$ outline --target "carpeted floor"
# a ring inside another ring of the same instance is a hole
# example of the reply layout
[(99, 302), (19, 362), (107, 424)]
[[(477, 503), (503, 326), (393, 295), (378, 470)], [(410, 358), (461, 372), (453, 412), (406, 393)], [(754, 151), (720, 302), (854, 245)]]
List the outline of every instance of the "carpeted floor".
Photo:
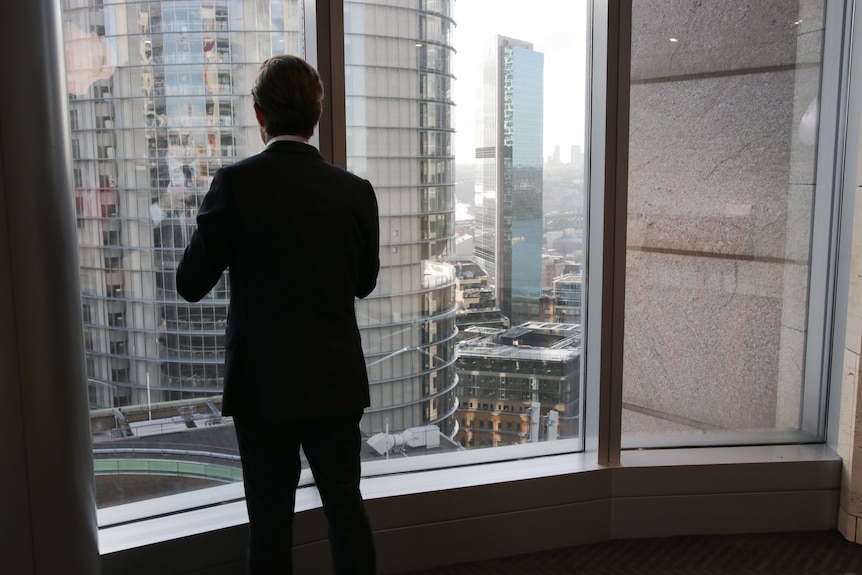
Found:
[(767, 575), (862, 575), (862, 546), (848, 541), (837, 531), (795, 533), (676, 537), (657, 539), (621, 540), (469, 563), (443, 568), (419, 571), (408, 575), (549, 575), (568, 574), (591, 575), (619, 574), (638, 575)]

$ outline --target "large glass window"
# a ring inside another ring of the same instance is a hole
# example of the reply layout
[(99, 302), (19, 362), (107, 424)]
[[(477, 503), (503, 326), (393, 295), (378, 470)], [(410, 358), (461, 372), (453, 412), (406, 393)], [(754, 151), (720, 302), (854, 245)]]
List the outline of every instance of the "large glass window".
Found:
[[(557, 449), (578, 449), (581, 444), (581, 302), (568, 295), (584, 285), (584, 167), (588, 2), (542, 0), (533, 9), (553, 16), (553, 26), (531, 24), (514, 1), (501, 3), (491, 18), (483, 1), (344, 2), (347, 167), (374, 183), (380, 205), (383, 264), (377, 291), (357, 306), (371, 382), (372, 404), (362, 422), (368, 461), (562, 440)], [(260, 61), (275, 53), (304, 53), (308, 3), (301, 0), (195, 0), (102, 2), (65, 0), (63, 13), (74, 151), (75, 194), (90, 402), (99, 507), (108, 507), (235, 481), (242, 477), (231, 422), (220, 413), (229, 284), (226, 277), (203, 301), (190, 305), (176, 294), (174, 270), (193, 230), (195, 215), (216, 169), (262, 149), (248, 91)]]
[[(376, 291), (356, 305), (371, 384), (372, 404), (362, 421), (368, 474), (416, 469), (584, 449), (586, 421), (618, 416), (596, 408), (599, 393), (621, 391), (598, 375), (597, 342), (585, 340), (606, 317), (589, 313), (610, 291), (611, 264), (585, 244), (614, 219), (588, 216), (607, 190), (590, 186), (591, 171), (604, 172), (604, 150), (588, 150), (587, 142), (602, 142), (604, 126), (588, 126), (590, 78), (604, 79), (605, 69), (591, 69), (590, 1), (533, 0), (528, 9), (517, 0), (348, 0), (344, 1), (344, 100), (331, 98), (326, 105), (345, 108), (346, 126), (334, 126), (346, 149), (347, 168), (373, 182), (380, 206), (382, 270)], [(828, 333), (823, 265), (832, 229), (811, 225), (834, 200), (818, 154), (825, 110), (838, 100), (821, 89), (829, 36), (824, 2), (787, 0), (757, 4), (636, 0), (633, 11), (627, 211), (621, 220), (626, 229), (623, 370), (621, 420), (624, 447), (822, 440), (823, 348)], [(231, 421), (220, 413), (229, 282), (226, 276), (202, 302), (190, 305), (176, 294), (174, 273), (215, 170), (262, 149), (248, 89), (261, 61), (278, 52), (305, 54), (306, 24), (317, 21), (305, 0), (194, 0), (134, 1), (64, 0), (64, 27), (88, 389), (99, 507), (109, 507), (227, 484), (229, 490), (208, 490), (211, 503), (240, 497), (241, 468)], [(165, 514), (189, 503), (173, 498)], [(594, 403), (584, 407), (587, 378)]]
[(809, 338), (821, 338), (823, 302), (808, 301), (811, 284), (818, 294), (828, 279), (818, 271), (816, 246), (829, 232), (828, 226), (812, 231), (815, 210), (831, 210), (831, 190), (818, 185), (818, 118), (822, 107), (821, 82), (824, 66), (825, 3), (789, 1), (756, 3), (715, 0), (695, 3), (637, 0), (633, 9), (627, 236), (623, 413), (623, 444), (628, 446), (809, 441), (822, 436), (820, 404), (822, 358), (807, 351)]
[[(345, 67), (348, 168), (371, 180), (376, 187), (381, 217), (381, 282), (370, 298), (357, 304), (366, 342), (373, 404), (362, 423), (380, 457), (398, 458), (571, 439), (558, 445), (561, 450), (577, 448), (581, 435), (581, 303), (566, 295), (584, 282), (584, 176), (587, 2), (539, 1), (530, 10), (554, 18), (525, 18), (518, 2), (496, 2), (492, 13), (482, 0), (396, 2), (368, 0), (345, 2)], [(404, 439), (431, 432), (440, 436), (431, 449), (423, 442)]]

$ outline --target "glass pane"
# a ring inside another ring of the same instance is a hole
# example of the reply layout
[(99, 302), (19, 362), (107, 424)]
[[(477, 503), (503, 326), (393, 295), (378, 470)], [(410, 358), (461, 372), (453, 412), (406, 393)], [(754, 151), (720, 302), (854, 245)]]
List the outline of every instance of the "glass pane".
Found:
[[(369, 461), (426, 453), (457, 452), (476, 447), (555, 442), (553, 450), (580, 448), (581, 416), (581, 307), (584, 224), (583, 169), (587, 47), (587, 2), (538, 1), (534, 9), (548, 17), (543, 27), (525, 22), (517, 2), (501, 2), (492, 16), (483, 1), (423, 0), (415, 2), (345, 2), (345, 40), (348, 167), (372, 181), (380, 199), (383, 267), (377, 291), (356, 306), (372, 383), (372, 403), (363, 422)], [(217, 168), (256, 153), (262, 148), (248, 90), (262, 60), (277, 52), (304, 54), (304, 0), (184, 0), (104, 3), (94, 0), (63, 1), (86, 361), (99, 507), (108, 507), (242, 480), (232, 423), (220, 413), (229, 282), (227, 275), (201, 303), (189, 304), (176, 294), (174, 270), (194, 228), (196, 211)], [(477, 236), (502, 238), (492, 249), (501, 263), (484, 254), (490, 273), (473, 260)]]
[(371, 460), (526, 444), (558, 440), (557, 449), (579, 449), (581, 418), (581, 315), (584, 253), (584, 151), (587, 44), (587, 2), (541, 0), (531, 4), (531, 18), (524, 18), (522, 2), (478, 0), (418, 0), (410, 3), (368, 0), (345, 2), (345, 41), (348, 168), (370, 180), (377, 190), (381, 220), (381, 272), (377, 290), (357, 306), (371, 381), (372, 404), (363, 421), (363, 430), (370, 436)]
[(68, 75), (69, 102), (88, 383), (99, 508), (242, 480), (231, 420), (220, 415), (224, 353), (223, 349), (229, 289), (227, 275), (201, 303), (187, 304), (176, 292), (174, 271), (195, 225), (195, 214), (217, 168), (258, 152), (262, 148), (249, 92), (260, 62), (271, 55), (288, 51), (304, 53), (304, 1), (179, 0), (142, 2), (65, 0), (63, 13)]
[(830, 190), (815, 190), (817, 123), (824, 40), (824, 1), (753, 2), (718, 0), (698, 2), (638, 0), (634, 2), (633, 22), (623, 410), (623, 446), (804, 440), (813, 437), (800, 428), (803, 401), (812, 218), (815, 195), (829, 204)]

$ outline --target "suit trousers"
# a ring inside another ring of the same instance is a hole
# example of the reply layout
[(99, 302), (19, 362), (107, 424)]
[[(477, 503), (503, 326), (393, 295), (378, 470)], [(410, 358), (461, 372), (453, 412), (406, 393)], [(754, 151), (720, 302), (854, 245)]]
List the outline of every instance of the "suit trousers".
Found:
[(376, 571), (376, 558), (371, 528), (359, 487), (361, 435), (359, 429), (359, 417), (332, 417), (311, 421), (265, 421), (256, 417), (236, 414), (234, 420), (242, 463), (244, 484), (249, 520), (248, 561), (250, 575), (292, 575), (293, 520), (296, 490), (301, 470), (300, 446), (304, 453), (317, 485), (327, 522), (334, 573), (338, 575), (373, 575)]

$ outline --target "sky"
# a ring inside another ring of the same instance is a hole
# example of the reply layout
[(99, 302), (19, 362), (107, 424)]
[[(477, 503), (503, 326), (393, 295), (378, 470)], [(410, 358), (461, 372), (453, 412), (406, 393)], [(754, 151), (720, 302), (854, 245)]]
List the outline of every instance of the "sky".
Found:
[(454, 144), (457, 161), (472, 161), (474, 147), (477, 82), (481, 83), (480, 69), (484, 46), (488, 39), (498, 34), (533, 43), (533, 49), (544, 54), (544, 157), (552, 155), (555, 145), (560, 145), (562, 161), (568, 162), (571, 144), (583, 145), (585, 124), (587, 37), (587, 0), (454, 0), (453, 16), (457, 25), (453, 34), (453, 42), (457, 52), (453, 59), (453, 71), (456, 77), (452, 91), (456, 103), (455, 116), (456, 138)]

